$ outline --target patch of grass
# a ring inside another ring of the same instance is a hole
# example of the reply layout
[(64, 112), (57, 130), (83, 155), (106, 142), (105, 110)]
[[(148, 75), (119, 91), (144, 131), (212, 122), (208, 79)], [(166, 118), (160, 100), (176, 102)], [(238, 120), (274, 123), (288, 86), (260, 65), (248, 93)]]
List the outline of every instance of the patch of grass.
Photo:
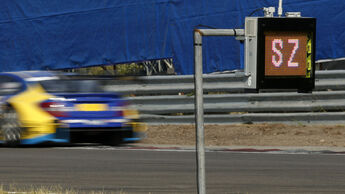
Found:
[(61, 186), (42, 186), (38, 187), (32, 186), (24, 187), (13, 184), (8, 186), (0, 185), (0, 194), (78, 194), (82, 193), (99, 194), (113, 193), (114, 194), (127, 194), (126, 192), (120, 191), (109, 192), (99, 191), (80, 191), (73, 189), (68, 189), (64, 188)]

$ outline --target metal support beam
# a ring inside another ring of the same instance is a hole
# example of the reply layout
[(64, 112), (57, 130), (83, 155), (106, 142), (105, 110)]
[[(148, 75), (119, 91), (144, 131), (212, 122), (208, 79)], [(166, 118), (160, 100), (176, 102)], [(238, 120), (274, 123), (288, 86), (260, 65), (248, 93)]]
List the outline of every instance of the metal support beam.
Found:
[(194, 57), (195, 67), (194, 65), (195, 71), (194, 77), (195, 101), (195, 113), (196, 133), (197, 171), (198, 194), (206, 194), (205, 158), (204, 132), (204, 118), (203, 95), (203, 81), (202, 77), (203, 73), (202, 54), (202, 36), (244, 36), (244, 29), (196, 29), (194, 32)]
[(244, 36), (244, 29), (196, 29), (195, 32), (197, 32), (201, 34), (203, 36)]

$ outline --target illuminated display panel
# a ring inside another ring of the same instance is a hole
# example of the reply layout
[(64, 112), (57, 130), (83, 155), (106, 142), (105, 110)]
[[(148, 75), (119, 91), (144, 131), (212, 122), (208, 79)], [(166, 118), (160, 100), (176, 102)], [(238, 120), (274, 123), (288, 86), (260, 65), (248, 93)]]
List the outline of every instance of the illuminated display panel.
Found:
[(265, 32), (265, 76), (298, 76), (307, 77), (307, 44), (308, 38), (307, 33), (303, 32)]

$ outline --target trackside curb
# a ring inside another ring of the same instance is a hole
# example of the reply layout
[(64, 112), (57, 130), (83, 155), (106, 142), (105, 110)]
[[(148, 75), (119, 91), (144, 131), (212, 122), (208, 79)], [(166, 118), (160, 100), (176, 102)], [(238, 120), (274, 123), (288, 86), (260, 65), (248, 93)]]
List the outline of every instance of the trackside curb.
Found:
[[(284, 153), (299, 154), (297, 153), (304, 154), (345, 154), (345, 147), (331, 147), (309, 146), (302, 146), (298, 147), (294, 146), (208, 146), (204, 149), (209, 152), (236, 152), (271, 153)], [(142, 144), (131, 144), (131, 145), (124, 146), (129, 149), (134, 149), (157, 150), (176, 150), (195, 151), (195, 146), (168, 145), (164, 145)]]

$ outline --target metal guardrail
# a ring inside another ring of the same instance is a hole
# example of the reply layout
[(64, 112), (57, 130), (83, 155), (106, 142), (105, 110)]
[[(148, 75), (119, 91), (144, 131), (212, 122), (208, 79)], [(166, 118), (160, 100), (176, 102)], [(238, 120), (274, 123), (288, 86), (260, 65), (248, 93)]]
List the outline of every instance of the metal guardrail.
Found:
[[(345, 91), (336, 91), (332, 92), (316, 92), (312, 94), (284, 93), (240, 94), (204, 95), (204, 113), (220, 113), (243, 112), (310, 112), (339, 111), (345, 110)], [(128, 98), (135, 106), (138, 109), (143, 113), (148, 114), (162, 114), (183, 113), (190, 114), (194, 113), (194, 96), (185, 96), (187, 95), (178, 96), (169, 95), (167, 96), (146, 96), (132, 97)]]
[[(313, 123), (314, 124), (345, 124), (344, 117), (345, 119), (345, 112), (340, 112), (320, 113), (315, 113), (260, 113), (249, 113), (229, 115), (223, 115), (225, 114), (217, 115), (205, 115), (205, 124), (237, 124), (241, 123), (245, 124), (262, 123), (281, 123), (296, 124), (301, 125)], [(194, 124), (194, 115), (171, 116), (157, 115), (145, 115), (145, 113), (142, 117), (147, 123), (152, 124)]]
[[(345, 70), (337, 70), (335, 71), (316, 71), (316, 87), (313, 93), (280, 92), (268, 93), (244, 93), (244, 74), (240, 72), (228, 74), (224, 74), (204, 75), (204, 90), (206, 93), (204, 99), (205, 123), (221, 124), (244, 123), (273, 122), (304, 123), (334, 123), (345, 124)], [(132, 102), (132, 107), (138, 109), (142, 114), (143, 119), (150, 124), (194, 124), (194, 81), (193, 76), (162, 76), (140, 77), (131, 81), (126, 80), (114, 81), (109, 82), (105, 89), (112, 91), (135, 95), (127, 98)]]
[[(194, 91), (194, 82), (193, 75), (175, 76), (177, 75), (170, 75), (168, 76), (146, 76), (138, 77), (134, 80), (118, 80), (109, 82), (106, 88), (107, 90), (128, 94), (166, 94), (189, 93)], [(228, 92), (233, 93), (244, 92), (244, 72), (235, 72), (237, 73), (223, 74), (218, 74), (204, 75), (204, 92)], [(345, 90), (345, 70), (339, 70), (333, 71), (316, 71), (316, 86), (315, 91), (328, 90)]]

